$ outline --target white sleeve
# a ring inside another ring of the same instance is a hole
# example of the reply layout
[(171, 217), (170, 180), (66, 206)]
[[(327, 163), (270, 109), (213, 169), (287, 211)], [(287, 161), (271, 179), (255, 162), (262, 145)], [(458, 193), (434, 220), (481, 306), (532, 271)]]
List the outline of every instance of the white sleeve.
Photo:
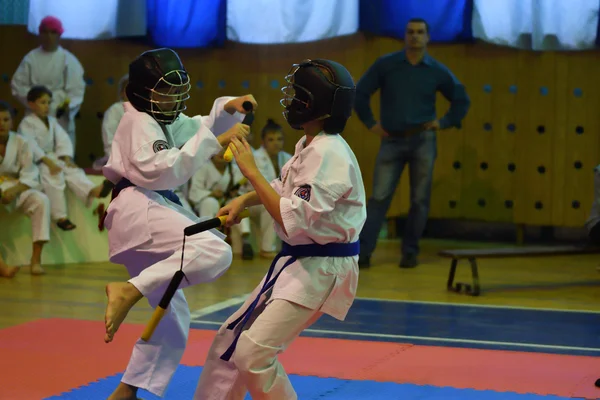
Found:
[(224, 107), (227, 102), (235, 98), (236, 97), (226, 96), (217, 98), (214, 102), (210, 114), (202, 117), (202, 123), (204, 124), (217, 136), (221, 135), (236, 124), (242, 122), (246, 114), (236, 112), (232, 115), (225, 111)]
[(19, 181), (26, 185), (30, 188), (34, 189), (38, 188), (40, 183), (39, 178), (39, 171), (37, 167), (34, 163), (33, 154), (29, 146), (29, 140), (24, 139), (22, 145), (19, 150), (18, 159), (20, 169), (19, 172)]
[[(123, 113), (118, 110), (116, 106), (112, 105), (107, 111), (104, 115), (101, 128), (102, 134), (102, 138), (104, 149), (105, 155), (110, 156), (113, 138), (118, 126)], [(117, 103), (122, 107), (123, 107), (122, 103)]]
[(209, 197), (212, 191), (207, 185), (207, 177), (208, 169), (203, 167), (194, 174), (191, 180), (189, 190), (188, 197), (191, 202), (195, 205), (199, 204), (201, 201), (207, 197)]
[(271, 187), (281, 196), (282, 190), (282, 182), (280, 178), (279, 177), (270, 182)]
[(27, 141), (31, 151), (32, 151), (34, 163), (38, 163), (42, 161), (40, 160), (45, 157), (45, 153), (43, 149), (39, 145), (35, 137), (32, 133), (35, 127), (30, 124), (27, 117), (22, 120), (17, 129), (17, 132)]
[(304, 162), (300, 166), (297, 177), (288, 176), (288, 179), (293, 179), (294, 187), (289, 198), (281, 196), (280, 207), (282, 219), (288, 238), (292, 238), (302, 232), (307, 231), (323, 214), (333, 211), (337, 202), (352, 189), (350, 174), (350, 165), (341, 157), (337, 157), (334, 151), (327, 152), (326, 155), (320, 155), (315, 151), (311, 151)]
[(151, 190), (168, 190), (182, 185), (189, 181), (196, 171), (214, 155), (223, 149), (210, 130), (201, 124), (190, 140), (180, 149), (176, 147), (169, 148), (166, 137), (158, 124), (149, 117), (142, 120), (138, 119), (123, 119), (119, 128), (127, 131), (127, 135), (116, 135), (114, 140), (119, 141), (124, 136), (130, 142), (124, 147), (129, 150), (123, 155), (128, 158), (127, 178), (136, 185)]
[(69, 136), (62, 126), (56, 121), (54, 121), (54, 132), (55, 136), (54, 151), (57, 157), (61, 157), (66, 156), (74, 159), (74, 150), (73, 145)]
[(32, 86), (31, 79), (31, 68), (26, 55), (22, 60), (14, 74), (11, 81), (11, 91), (13, 96), (17, 98), (20, 103), (27, 107), (27, 95)]
[(237, 113), (231, 115), (224, 110), (224, 106), (228, 101), (235, 97), (221, 97), (216, 99), (208, 116), (199, 116), (190, 117), (182, 113), (177, 120), (171, 126), (171, 132), (177, 147), (181, 148), (193, 135), (193, 132), (198, 131), (200, 123), (204, 125), (217, 137), (225, 132), (237, 123), (243, 120), (245, 114)]
[(73, 119), (77, 113), (78, 113), (83, 101), (85, 92), (86, 84), (84, 80), (84, 70), (80, 62), (74, 55), (67, 53), (66, 57), (65, 92), (70, 101), (69, 106), (69, 118)]

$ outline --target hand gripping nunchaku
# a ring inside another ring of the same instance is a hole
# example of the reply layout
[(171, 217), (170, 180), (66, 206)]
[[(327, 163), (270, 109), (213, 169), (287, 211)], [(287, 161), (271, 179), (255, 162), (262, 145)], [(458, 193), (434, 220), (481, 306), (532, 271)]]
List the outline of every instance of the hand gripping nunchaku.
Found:
[[(205, 231), (223, 226), (226, 222), (228, 215), (224, 215), (216, 218), (209, 219), (187, 227), (184, 230), (184, 235), (182, 251), (181, 267), (175, 274), (171, 280), (166, 290), (141, 336), (141, 340), (148, 342), (151, 338), (155, 330), (165, 313), (170, 303), (182, 280), (186, 276), (182, 270), (183, 266), (185, 245), (185, 237), (192, 236)], [(249, 211), (246, 209), (239, 214), (237, 218), (240, 219), (249, 217)]]
[[(254, 119), (253, 106), (251, 102), (249, 101), (245, 101), (242, 105), (242, 106), (247, 113), (242, 122), (244, 124), (249, 126), (253, 123)], [(231, 145), (229, 145), (223, 156), (223, 157), (225, 161), (230, 162), (233, 160), (233, 154), (231, 149)]]

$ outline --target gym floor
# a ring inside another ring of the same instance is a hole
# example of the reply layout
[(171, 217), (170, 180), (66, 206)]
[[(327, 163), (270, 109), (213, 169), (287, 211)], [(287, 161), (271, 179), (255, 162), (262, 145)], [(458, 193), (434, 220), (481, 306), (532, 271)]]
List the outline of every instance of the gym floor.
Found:
[[(398, 269), (399, 247), (398, 241), (381, 241), (373, 258), (373, 268), (361, 271), (357, 300), (344, 323), (325, 316), (309, 329), (280, 357), (302, 399), (599, 399), (600, 390), (593, 385), (600, 376), (600, 315), (598, 259), (595, 255), (494, 259), (480, 260), (481, 296), (475, 297), (448, 292), (445, 288), (450, 261), (436, 256), (439, 249), (499, 247), (495, 244), (424, 240), (419, 268), (408, 270)], [(126, 366), (132, 346), (152, 312), (143, 301), (132, 310), (112, 344), (103, 343), (104, 284), (128, 279), (123, 267), (107, 263), (49, 266), (45, 277), (31, 277), (23, 270), (12, 280), (0, 280), (0, 355), (0, 399), (20, 400), (37, 399), (105, 399), (114, 388)], [(239, 305), (265, 274), (269, 261), (258, 259), (248, 262), (235, 260), (229, 272), (214, 283), (184, 289), (194, 318), (188, 348), (165, 399), (188, 399), (192, 397), (203, 361), (215, 330)], [(467, 264), (459, 263), (457, 281), (468, 282), (470, 272)], [(139, 398), (156, 399), (153, 395), (140, 391)]]

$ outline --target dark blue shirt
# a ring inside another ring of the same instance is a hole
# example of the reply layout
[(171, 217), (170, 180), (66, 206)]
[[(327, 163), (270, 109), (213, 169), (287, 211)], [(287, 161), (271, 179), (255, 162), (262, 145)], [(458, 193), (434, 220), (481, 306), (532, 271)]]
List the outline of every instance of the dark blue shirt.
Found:
[(380, 92), (380, 121), (383, 128), (391, 134), (413, 128), (425, 123), (438, 119), (436, 115), (436, 92), (440, 92), (451, 103), (450, 110), (439, 120), (441, 129), (452, 127), (460, 128), (470, 106), (470, 100), (463, 86), (447, 67), (426, 54), (420, 63), (413, 66), (406, 57), (406, 52), (403, 50), (380, 57), (368, 70), (357, 84), (355, 108), (359, 118), (369, 129), (376, 123), (370, 104), (371, 97), (379, 88)]

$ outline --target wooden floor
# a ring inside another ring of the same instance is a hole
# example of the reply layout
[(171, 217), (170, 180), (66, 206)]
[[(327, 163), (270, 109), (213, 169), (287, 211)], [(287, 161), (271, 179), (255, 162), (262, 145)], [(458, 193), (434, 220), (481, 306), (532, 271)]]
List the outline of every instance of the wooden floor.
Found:
[[(496, 305), (559, 309), (571, 309), (600, 311), (600, 274), (596, 269), (600, 262), (598, 255), (568, 256), (480, 260), (480, 271), (483, 293), (479, 298), (446, 292), (445, 287), (450, 260), (437, 257), (437, 252), (442, 249), (478, 247), (492, 247), (488, 244), (425, 240), (422, 244), (421, 266), (408, 270), (398, 268), (399, 256), (399, 243), (395, 241), (381, 241), (372, 261), (374, 265), (368, 270), (361, 270), (357, 296), (384, 299)], [(47, 267), (47, 275), (33, 278), (24, 270), (11, 280), (0, 278), (0, 329), (40, 318), (57, 317), (96, 320), (103, 320), (105, 301), (104, 287), (107, 282), (127, 280), (127, 273), (122, 266), (106, 263), (74, 264)], [(257, 259), (249, 262), (235, 260), (229, 271), (216, 282), (184, 289), (192, 311), (250, 292), (259, 282), (269, 265), (268, 260)], [(130, 313), (127, 322), (147, 322), (151, 311), (143, 300)], [(469, 279), (467, 264), (462, 269), (459, 263), (458, 280)]]

